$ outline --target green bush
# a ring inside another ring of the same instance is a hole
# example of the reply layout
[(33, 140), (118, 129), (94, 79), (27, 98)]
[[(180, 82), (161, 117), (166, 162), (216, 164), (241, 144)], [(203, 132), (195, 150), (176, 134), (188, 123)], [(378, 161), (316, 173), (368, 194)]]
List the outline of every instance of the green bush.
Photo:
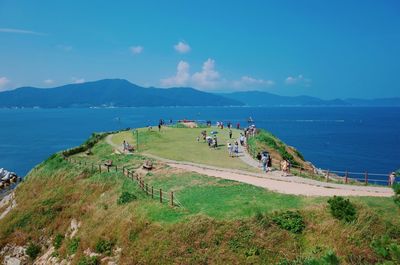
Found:
[(400, 195), (400, 183), (395, 183), (392, 188), (393, 188), (394, 191), (396, 195)]
[(99, 239), (96, 244), (95, 249), (97, 253), (99, 253), (104, 254), (110, 256), (112, 252), (113, 242), (108, 240), (100, 239)]
[(375, 253), (386, 260), (394, 262), (393, 264), (400, 264), (400, 245), (395, 242), (395, 241), (391, 239), (386, 235), (385, 235), (381, 237), (373, 240), (371, 244), (371, 246)]
[(353, 204), (348, 200), (350, 199), (344, 199), (343, 197), (339, 196), (333, 196), (335, 197), (328, 199), (328, 203), (330, 207), (331, 214), (336, 218), (340, 220), (342, 220), (346, 222), (351, 222), (355, 220), (356, 218), (356, 209)]
[(100, 261), (98, 257), (96, 256), (90, 257), (84, 256), (86, 257), (83, 257), (79, 260), (78, 265), (99, 265), (100, 263)]
[(137, 199), (137, 198), (134, 194), (124, 191), (120, 196), (117, 201), (118, 206), (119, 205), (126, 204), (132, 201)]
[(69, 254), (75, 254), (79, 246), (80, 242), (80, 238), (76, 238), (78, 237), (71, 239), (68, 245), (68, 250)]
[(26, 250), (26, 254), (32, 259), (30, 260), (35, 260), (36, 258), (39, 254), (41, 250), (41, 248), (40, 246), (36, 244), (31, 242), (28, 246)]
[(55, 248), (55, 249), (59, 249), (61, 247), (63, 239), (64, 239), (64, 236), (61, 234), (57, 234), (54, 239), (53, 244)]
[(393, 198), (396, 205), (398, 205), (400, 208), (400, 183), (395, 183), (392, 188), (393, 188), (395, 194)]
[(304, 230), (305, 226), (305, 224), (303, 218), (298, 211), (286, 211), (279, 213), (275, 213), (272, 218), (272, 221), (277, 224), (277, 225), (283, 229), (287, 230), (294, 233), (300, 233)]
[(328, 251), (322, 258), (321, 256), (322, 264), (333, 265), (338, 265), (340, 264), (340, 260), (339, 259), (333, 251)]

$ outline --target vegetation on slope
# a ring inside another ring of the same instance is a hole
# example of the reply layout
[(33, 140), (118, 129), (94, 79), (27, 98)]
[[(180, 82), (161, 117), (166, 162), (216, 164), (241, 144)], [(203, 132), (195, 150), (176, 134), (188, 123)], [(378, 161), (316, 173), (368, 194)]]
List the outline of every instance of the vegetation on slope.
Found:
[(255, 137), (251, 137), (248, 142), (250, 152), (254, 157), (258, 153), (266, 150), (271, 153), (274, 160), (279, 161), (283, 159), (287, 160), (294, 166), (300, 166), (306, 169), (311, 168), (307, 163), (306, 165), (303, 155), (299, 151), (292, 147), (290, 147), (285, 144), (275, 136), (268, 132), (262, 129), (260, 129), (258, 134)]
[[(332, 264), (374, 264), (378, 263), (395, 264), (399, 261), (400, 227), (398, 218), (400, 211), (391, 198), (350, 198), (356, 209), (357, 218), (351, 222), (343, 222), (332, 217), (326, 198), (308, 198), (278, 194), (253, 186), (177, 170), (156, 162), (154, 172), (144, 175), (146, 182), (175, 192), (183, 207), (171, 207), (145, 195), (133, 181), (118, 172), (96, 172), (83, 164), (70, 164), (58, 154), (53, 156), (33, 170), (16, 191), (17, 206), (0, 223), (0, 249), (8, 244), (40, 246), (39, 257), (48, 245), (49, 239), (55, 247), (53, 255), (60, 259), (71, 257), (73, 264), (97, 264), (100, 259), (90, 258), (84, 253), (88, 248), (102, 257), (115, 255), (117, 248), (122, 248), (119, 264)], [(112, 159), (116, 165), (138, 169), (145, 159), (140, 155), (116, 155), (110, 146), (102, 140), (92, 147), (93, 155), (75, 154), (74, 159), (91, 163)], [(82, 223), (75, 236), (71, 238), (68, 233), (72, 218)], [(122, 197), (125, 203), (117, 203)], [(35, 246), (32, 256), (38, 251)], [(149, 140), (147, 148), (152, 149)]]

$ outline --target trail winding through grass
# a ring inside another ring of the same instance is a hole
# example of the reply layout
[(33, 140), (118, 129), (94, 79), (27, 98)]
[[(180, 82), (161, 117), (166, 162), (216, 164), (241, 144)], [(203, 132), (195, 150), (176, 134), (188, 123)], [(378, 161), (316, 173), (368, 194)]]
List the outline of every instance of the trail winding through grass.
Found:
[[(210, 176), (246, 183), (280, 193), (287, 194), (309, 196), (361, 196), (384, 197), (394, 196), (392, 189), (385, 187), (348, 185), (343, 184), (329, 183), (293, 176), (282, 177), (282, 172), (277, 170), (267, 173), (254, 173), (241, 170), (224, 168), (189, 162), (172, 160), (145, 153), (141, 155), (147, 156), (165, 163), (169, 166)], [(121, 152), (123, 152), (120, 146), (112, 142), (112, 135), (106, 136), (106, 142)]]

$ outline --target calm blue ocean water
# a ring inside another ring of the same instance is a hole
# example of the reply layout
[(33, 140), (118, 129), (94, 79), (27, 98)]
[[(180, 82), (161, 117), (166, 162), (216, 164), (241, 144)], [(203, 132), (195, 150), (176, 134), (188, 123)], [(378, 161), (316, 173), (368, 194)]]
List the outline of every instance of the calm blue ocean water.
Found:
[(268, 130), (290, 145), (294, 146), (302, 152), (305, 158), (319, 167), (334, 170), (345, 170), (361, 172), (384, 173), (400, 168), (400, 108), (382, 108), (340, 107), (336, 108), (298, 107), (286, 107), (275, 108), (257, 107), (253, 108), (239, 107), (175, 107), (171, 108), (124, 108), (102, 109), (0, 109), (0, 166), (24, 175), (35, 165), (45, 159), (53, 153), (82, 143), (93, 131), (106, 131), (129, 127), (133, 128), (157, 123), (160, 118), (177, 120), (182, 118), (201, 120), (240, 122), (244, 126), (249, 115), (253, 118), (257, 126)]

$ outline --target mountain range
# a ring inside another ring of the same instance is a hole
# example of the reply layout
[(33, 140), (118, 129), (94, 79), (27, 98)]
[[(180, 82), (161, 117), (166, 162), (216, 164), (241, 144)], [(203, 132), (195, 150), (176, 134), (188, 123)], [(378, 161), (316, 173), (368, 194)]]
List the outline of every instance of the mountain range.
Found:
[(13, 107), (40, 107), (44, 108), (87, 107), (131, 107), (154, 106), (400, 106), (400, 98), (362, 99), (354, 99), (356, 98), (326, 100), (315, 97), (307, 96), (282, 96), (266, 92), (256, 91), (250, 91), (219, 94), (209, 93), (201, 91), (188, 87), (175, 87), (166, 89), (151, 87), (146, 88), (133, 84), (126, 80), (120, 79), (106, 79), (102, 80), (77, 84), (72, 84), (51, 88), (22, 87), (9, 91), (0, 92), (0, 107), (12, 108)]

